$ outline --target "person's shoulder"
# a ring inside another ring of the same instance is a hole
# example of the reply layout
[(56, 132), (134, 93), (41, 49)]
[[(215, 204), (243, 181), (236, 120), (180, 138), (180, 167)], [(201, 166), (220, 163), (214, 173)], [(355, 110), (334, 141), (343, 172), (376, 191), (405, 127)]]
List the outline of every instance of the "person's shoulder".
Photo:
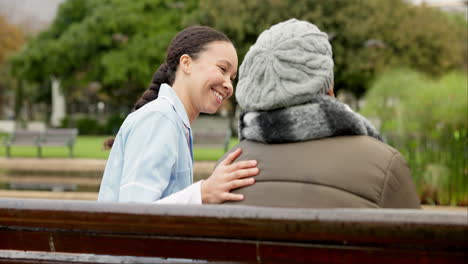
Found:
[(375, 151), (382, 152), (386, 153), (390, 155), (394, 154), (399, 153), (396, 149), (384, 142), (376, 138), (370, 136), (360, 135), (354, 135), (350, 136), (341, 136), (325, 138), (320, 140), (326, 144), (331, 145), (337, 145), (340, 149), (345, 147), (355, 149), (372, 149)]
[(372, 147), (388, 153), (393, 156), (396, 155), (400, 155), (401, 157), (401, 153), (396, 149), (387, 143), (380, 140), (376, 138), (368, 136), (356, 136), (354, 137), (366, 144), (366, 146)]
[(121, 127), (119, 132), (125, 134), (135, 129), (139, 129), (139, 127), (143, 127), (145, 129), (150, 129), (157, 126), (160, 131), (165, 127), (173, 131), (177, 131), (177, 116), (173, 110), (171, 105), (163, 100), (155, 100), (148, 103), (139, 109), (129, 114), (123, 123)]
[(171, 104), (165, 100), (160, 99), (156, 99), (148, 103), (139, 109), (129, 115), (127, 119), (131, 122), (140, 121), (144, 119), (152, 120), (156, 121), (162, 118), (169, 119), (167, 120), (174, 121), (177, 119), (177, 115), (175, 113)]

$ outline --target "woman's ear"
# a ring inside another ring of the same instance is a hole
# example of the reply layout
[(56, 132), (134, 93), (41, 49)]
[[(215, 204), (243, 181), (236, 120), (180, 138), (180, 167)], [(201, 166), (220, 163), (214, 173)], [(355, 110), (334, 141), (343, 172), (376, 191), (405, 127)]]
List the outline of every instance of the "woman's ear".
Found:
[(189, 74), (191, 73), (192, 59), (189, 55), (185, 54), (180, 57), (180, 59), (179, 64), (181, 69), (184, 73)]
[(330, 96), (335, 97), (334, 90), (334, 86), (333, 85), (328, 89), (329, 90), (325, 93)]

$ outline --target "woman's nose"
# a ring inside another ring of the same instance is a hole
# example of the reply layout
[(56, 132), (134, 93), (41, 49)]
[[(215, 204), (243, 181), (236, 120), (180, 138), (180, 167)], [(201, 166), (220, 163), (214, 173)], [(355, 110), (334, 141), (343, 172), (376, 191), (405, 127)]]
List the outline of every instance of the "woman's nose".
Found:
[(226, 89), (228, 97), (229, 96), (233, 95), (232, 94), (233, 88), (233, 84), (231, 79), (229, 77), (228, 80), (227, 79), (224, 83), (224, 88)]

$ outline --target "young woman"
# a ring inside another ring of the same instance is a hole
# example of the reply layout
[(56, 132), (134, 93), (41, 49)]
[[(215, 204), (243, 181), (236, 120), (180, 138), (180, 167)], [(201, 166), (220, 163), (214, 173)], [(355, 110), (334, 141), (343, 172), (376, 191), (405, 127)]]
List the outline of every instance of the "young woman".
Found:
[(241, 150), (232, 153), (217, 166), (209, 178), (193, 184), (193, 160), (191, 124), (200, 113), (215, 113), (222, 103), (233, 94), (233, 81), (236, 77), (238, 62), (236, 51), (231, 41), (223, 34), (209, 27), (194, 26), (185, 29), (175, 36), (168, 48), (165, 61), (156, 72), (148, 89), (136, 103), (133, 111), (123, 123), (114, 141), (108, 143), (112, 148), (105, 170), (99, 193), (98, 201), (174, 203), (185, 204), (219, 203), (244, 199), (242, 194), (232, 194), (230, 190), (254, 184), (254, 176), (258, 174), (257, 162), (253, 160), (233, 162), (240, 155)]

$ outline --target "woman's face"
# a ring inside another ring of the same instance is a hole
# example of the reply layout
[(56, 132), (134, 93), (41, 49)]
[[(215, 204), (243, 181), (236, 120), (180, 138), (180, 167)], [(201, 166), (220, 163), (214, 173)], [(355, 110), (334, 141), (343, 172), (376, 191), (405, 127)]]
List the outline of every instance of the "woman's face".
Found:
[(204, 51), (200, 52), (197, 59), (191, 61), (190, 66), (189, 90), (192, 106), (197, 113), (207, 113), (211, 114), (216, 112), (225, 100), (227, 100), (233, 93), (233, 81), (236, 77), (238, 64), (237, 54), (235, 48), (231, 43), (223, 41), (216, 41), (206, 45)]

